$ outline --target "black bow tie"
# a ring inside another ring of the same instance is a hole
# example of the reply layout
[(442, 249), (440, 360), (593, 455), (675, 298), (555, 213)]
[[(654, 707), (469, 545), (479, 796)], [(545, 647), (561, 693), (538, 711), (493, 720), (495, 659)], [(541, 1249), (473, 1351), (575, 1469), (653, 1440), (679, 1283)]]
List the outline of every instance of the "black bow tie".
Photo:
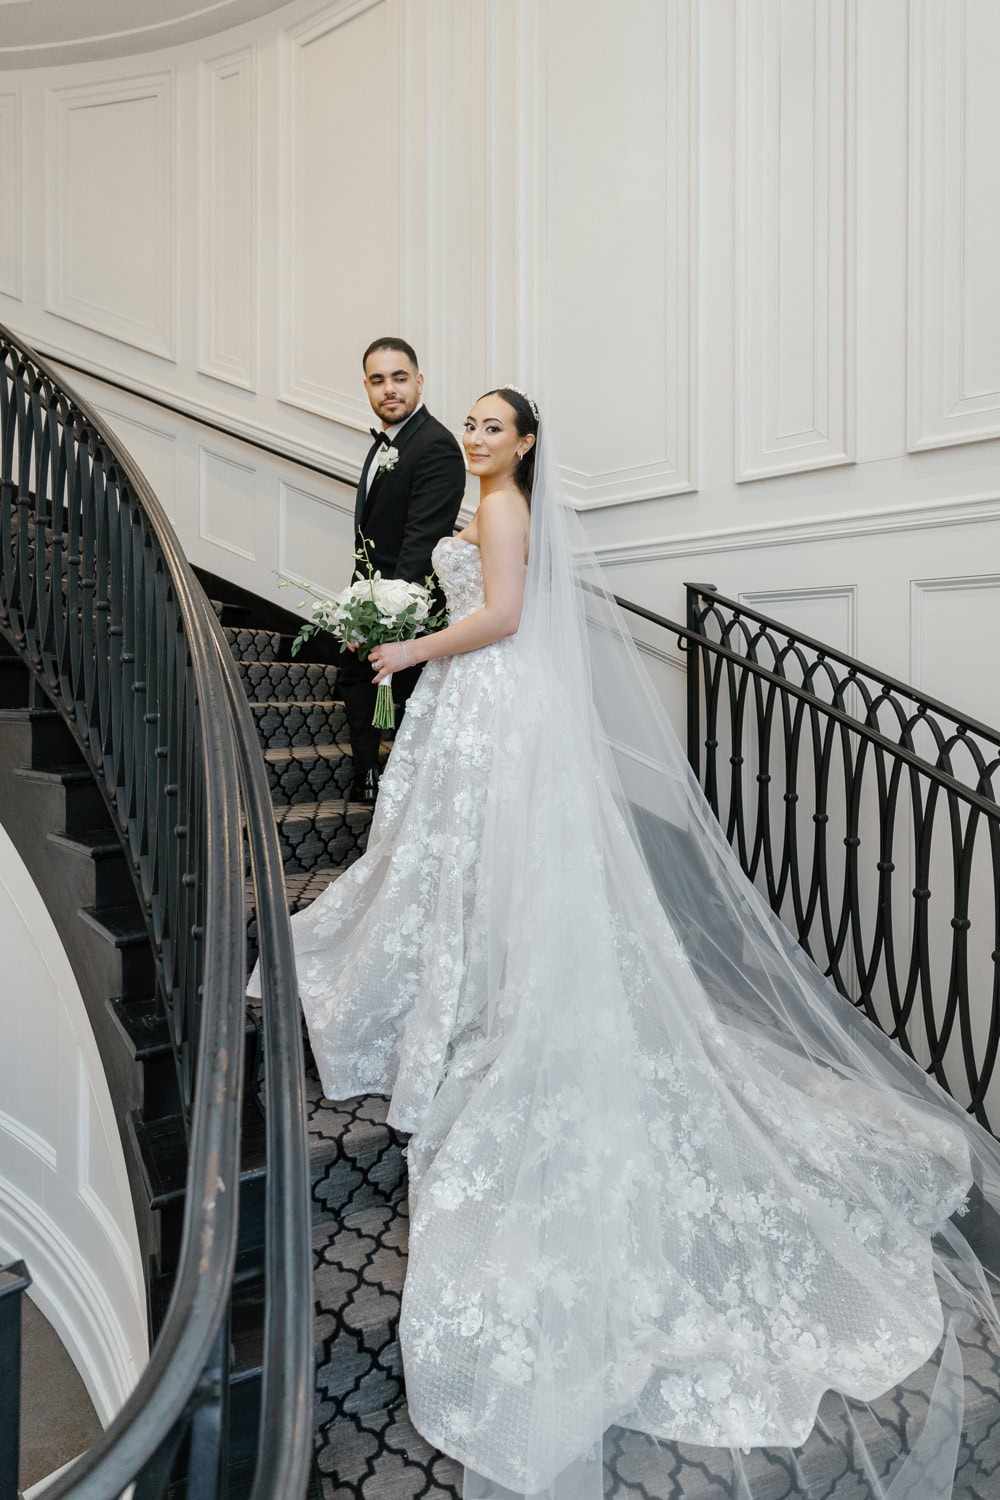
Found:
[(390, 440), (386, 432), (372, 427), (370, 431), (373, 440), (380, 445), (390, 446)]

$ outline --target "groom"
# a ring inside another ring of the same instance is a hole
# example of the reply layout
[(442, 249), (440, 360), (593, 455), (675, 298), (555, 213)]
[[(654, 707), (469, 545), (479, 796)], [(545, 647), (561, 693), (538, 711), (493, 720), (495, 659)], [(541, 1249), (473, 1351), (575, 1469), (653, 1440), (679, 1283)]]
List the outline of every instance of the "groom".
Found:
[[(364, 386), (382, 430), (372, 428), (373, 444), (366, 457), (355, 499), (355, 548), (360, 551), (362, 536), (367, 540), (371, 567), (384, 577), (422, 583), (431, 571), (431, 552), (438, 539), (452, 533), (465, 490), (465, 467), (456, 438), (428, 412), (422, 401), (423, 379), (413, 347), (401, 338), (385, 337), (375, 340), (363, 354)], [(380, 731), (372, 726), (376, 695), (371, 665), (352, 654), (344, 655), (337, 680), (346, 709), (354, 769), (351, 801), (374, 802), (378, 791)], [(393, 691), (398, 711), (414, 687), (421, 668), (394, 674)], [(354, 576), (367, 576), (363, 561)]]

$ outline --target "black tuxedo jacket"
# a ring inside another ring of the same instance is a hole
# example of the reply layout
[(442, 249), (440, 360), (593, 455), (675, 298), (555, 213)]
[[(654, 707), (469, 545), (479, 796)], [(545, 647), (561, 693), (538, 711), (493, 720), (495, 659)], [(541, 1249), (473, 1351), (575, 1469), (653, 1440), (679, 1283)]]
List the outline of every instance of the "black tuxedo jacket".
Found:
[[(457, 439), (423, 407), (410, 418), (392, 442), (400, 457), (392, 468), (377, 474), (366, 497), (367, 476), (381, 445), (374, 443), (366, 459), (357, 491), (355, 513), (356, 549), (362, 535), (372, 544), (369, 549), (373, 569), (380, 570), (383, 577), (422, 583), (431, 571), (431, 551), (439, 538), (452, 534), (465, 489), (465, 467)], [(359, 576), (366, 576), (363, 562), (358, 565)]]

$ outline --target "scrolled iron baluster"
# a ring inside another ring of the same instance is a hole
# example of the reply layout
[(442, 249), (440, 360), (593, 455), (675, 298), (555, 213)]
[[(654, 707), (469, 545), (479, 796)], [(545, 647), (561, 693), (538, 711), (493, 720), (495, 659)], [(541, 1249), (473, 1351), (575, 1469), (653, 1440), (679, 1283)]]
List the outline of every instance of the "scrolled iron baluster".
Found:
[(726, 830), (729, 841), (735, 844), (744, 868), (748, 868), (750, 843), (747, 836), (747, 813), (744, 805), (743, 782), (742, 730), (748, 684), (745, 674), (737, 673), (732, 662), (727, 662), (725, 669), (730, 728), (729, 739), (729, 807)]
[(765, 684), (761, 678), (753, 677), (753, 691), (757, 722), (756, 821), (748, 871), (752, 879), (763, 868), (765, 887), (769, 902), (775, 910), (780, 908), (782, 897), (783, 861), (775, 859), (772, 822), (774, 814), (771, 796), (773, 780), (771, 754), (775, 712), (778, 701), (778, 692), (775, 683)]
[(723, 663), (721, 658), (713, 665), (710, 652), (702, 652), (705, 714), (705, 731), (703, 742), (705, 753), (705, 767), (702, 785), (709, 803), (717, 817), (721, 816), (720, 810), (717, 754), (718, 744), (718, 722), (721, 680)]
[[(969, 936), (972, 926), (970, 906), (976, 839), (982, 824), (982, 816), (977, 808), (964, 808), (954, 795), (949, 794), (948, 801), (953, 867), (954, 893), (953, 913), (950, 924), (952, 931), (952, 958), (949, 975), (948, 1006), (957, 1008), (962, 1057), (970, 1095), (970, 1107), (981, 1120), (985, 1119), (985, 1101), (995, 1071), (1000, 1022), (995, 1003), (991, 1009), (986, 1043), (981, 1061), (977, 1054), (976, 1029), (970, 1003), (972, 990), (968, 959)], [(993, 859), (989, 865), (993, 871), (996, 895), (997, 865)], [(998, 838), (991, 841), (991, 854), (995, 855)]]
[(803, 842), (800, 832), (801, 794), (800, 789), (800, 757), (809, 740), (802, 732), (807, 719), (805, 701), (783, 695), (783, 745), (786, 769), (785, 863), (788, 872), (787, 889), (791, 902), (795, 936), (810, 957), (814, 957), (810, 939), (810, 886), (803, 886), (803, 867), (811, 871), (812, 858), (802, 859), (800, 851)]

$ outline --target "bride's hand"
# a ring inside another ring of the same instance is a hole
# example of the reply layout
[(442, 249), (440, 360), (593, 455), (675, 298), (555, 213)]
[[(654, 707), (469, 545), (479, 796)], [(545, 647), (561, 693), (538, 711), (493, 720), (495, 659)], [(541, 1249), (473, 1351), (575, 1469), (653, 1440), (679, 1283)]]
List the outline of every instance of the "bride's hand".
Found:
[(408, 648), (408, 643), (398, 642), (384, 642), (373, 649), (368, 659), (375, 674), (374, 683), (379, 684), (393, 673), (401, 671), (415, 664)]

